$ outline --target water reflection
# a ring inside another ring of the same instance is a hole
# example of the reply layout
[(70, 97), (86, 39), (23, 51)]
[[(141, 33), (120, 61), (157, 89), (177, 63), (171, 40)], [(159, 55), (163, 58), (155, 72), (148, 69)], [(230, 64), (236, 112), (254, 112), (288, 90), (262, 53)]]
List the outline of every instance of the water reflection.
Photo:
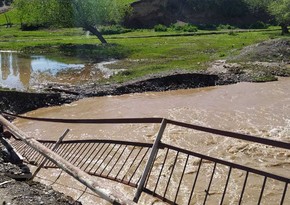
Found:
[[(0, 87), (1, 87), (19, 90), (27, 90), (32, 89), (34, 85), (50, 82), (63, 83), (78, 84), (91, 81), (95, 81), (99, 80), (103, 78), (107, 78), (114, 74), (114, 71), (106, 68), (105, 66), (109, 62), (104, 62), (96, 64), (82, 63), (64, 63), (54, 60), (48, 58), (44, 56), (35, 55), (33, 56), (25, 56), (15, 52), (7, 51), (0, 51)], [(65, 59), (64, 60), (74, 61), (77, 59)], [(116, 61), (113, 61), (109, 63), (113, 63)]]

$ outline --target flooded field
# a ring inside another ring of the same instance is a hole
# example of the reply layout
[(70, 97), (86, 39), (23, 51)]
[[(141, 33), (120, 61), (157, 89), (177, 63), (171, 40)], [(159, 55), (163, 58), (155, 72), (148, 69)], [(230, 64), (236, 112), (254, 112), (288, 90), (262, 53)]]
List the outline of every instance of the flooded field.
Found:
[(48, 83), (58, 83), (81, 84), (81, 83), (95, 81), (109, 77), (118, 71), (111, 70), (106, 67), (107, 64), (114, 63), (115, 61), (104, 62), (93, 64), (95, 63), (86, 63), (76, 59), (67, 57), (61, 57), (61, 59), (38, 55), (26, 56), (20, 53), (9, 51), (0, 51), (0, 87), (19, 90), (24, 90), (24, 91), (33, 89), (37, 86)]
[[(282, 78), (278, 81), (261, 84), (257, 83), (241, 83), (233, 85), (174, 91), (158, 93), (147, 93), (84, 99), (68, 105), (41, 109), (26, 114), (33, 117), (64, 118), (120, 118), (143, 117), (162, 117), (203, 126), (237, 132), (290, 143), (290, 78)], [(290, 152), (285, 150), (204, 133), (171, 125), (166, 128), (162, 141), (169, 144), (203, 154), (289, 177), (290, 173)], [(57, 139), (67, 127), (72, 130), (65, 139), (111, 139), (144, 142), (153, 142), (159, 129), (159, 124), (123, 125), (90, 125), (58, 124), (38, 122), (23, 120), (16, 120), (15, 124), (32, 136), (39, 139)], [(51, 184), (57, 189), (68, 193), (85, 204), (100, 203), (107, 204), (93, 194), (87, 193), (83, 194), (84, 187), (80, 186), (73, 180), (69, 180), (64, 174), (55, 182), (59, 175), (60, 170), (43, 170), (38, 180)], [(217, 166), (217, 171), (213, 179), (213, 185), (211, 193), (208, 197), (208, 204), (217, 204), (222, 194), (228, 168)], [(238, 204), (241, 185), (246, 174), (234, 169), (224, 204)], [(197, 187), (190, 204), (203, 204), (205, 195), (204, 191), (211, 175), (214, 164), (205, 162), (201, 172), (206, 181), (199, 181)], [(275, 182), (268, 180), (265, 189), (265, 196), (261, 204), (280, 204), (281, 194), (284, 187), (283, 183)], [(257, 204), (263, 179), (251, 174), (249, 182), (250, 189), (245, 191), (243, 204)], [(107, 184), (108, 188), (122, 193), (130, 199), (134, 198), (134, 188), (97, 178)], [(196, 171), (199, 161), (193, 158), (188, 162), (197, 167), (185, 170), (185, 182), (191, 183)], [(164, 203), (146, 194), (142, 194), (139, 204), (161, 204)], [(168, 161), (163, 170), (169, 170), (162, 177), (168, 179), (175, 155), (171, 154)], [(160, 152), (154, 165), (157, 169), (162, 163), (165, 152)], [(181, 154), (176, 161), (180, 164), (177, 174), (182, 172), (182, 166), (185, 162), (185, 157)], [(178, 183), (178, 178), (172, 177), (172, 185), (168, 190), (169, 196), (173, 195), (174, 186)], [(190, 189), (183, 188), (181, 191), (185, 199), (190, 193)], [(177, 199), (180, 204), (188, 204), (181, 197)], [(285, 204), (290, 203), (288, 194), (285, 199)], [(165, 187), (165, 182), (161, 181), (159, 187)], [(155, 186), (155, 182), (151, 181), (148, 186)]]

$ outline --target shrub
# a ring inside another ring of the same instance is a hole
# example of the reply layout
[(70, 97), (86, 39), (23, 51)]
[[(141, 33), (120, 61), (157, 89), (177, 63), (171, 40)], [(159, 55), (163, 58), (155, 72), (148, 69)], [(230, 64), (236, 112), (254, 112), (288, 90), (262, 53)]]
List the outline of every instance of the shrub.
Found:
[(154, 31), (157, 32), (166, 32), (167, 31), (167, 27), (165, 25), (159, 24), (154, 26)]
[(265, 22), (258, 21), (257, 22), (250, 25), (249, 28), (252, 29), (266, 29), (270, 26), (269, 25), (264, 23)]
[(236, 27), (234, 26), (228, 25), (230, 24), (223, 25), (225, 24), (220, 24), (220, 26), (219, 24), (217, 28), (218, 30), (222, 30), (229, 29), (227, 30), (232, 29), (236, 29)]
[(198, 29), (195, 25), (189, 24), (182, 24), (184, 25), (177, 24), (173, 24), (172, 26), (171, 24), (171, 29), (175, 31), (191, 32), (195, 32), (199, 30)]

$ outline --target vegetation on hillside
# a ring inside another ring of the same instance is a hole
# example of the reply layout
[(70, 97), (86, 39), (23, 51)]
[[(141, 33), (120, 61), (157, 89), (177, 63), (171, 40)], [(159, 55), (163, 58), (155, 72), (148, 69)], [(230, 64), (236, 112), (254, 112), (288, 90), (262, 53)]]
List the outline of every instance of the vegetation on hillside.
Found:
[(290, 24), (290, 0), (243, 0), (246, 2), (254, 9), (267, 9), (270, 14), (274, 16), (278, 24), (281, 26), (282, 30), (282, 34), (288, 34), (289, 32), (288, 27)]
[(128, 7), (123, 1), (113, 0), (108, 1), (106, 0), (97, 0), (99, 1), (91, 0), (82, 1), (68, 0), (64, 0), (60, 1), (56, 0), (48, 0), (44, 1), (38, 0), (33, 0), (29, 1), (25, 0), (14, 0), (13, 4), (17, 9), (20, 20), (20, 22), (28, 27), (39, 27), (44, 26), (44, 27), (52, 25), (56, 26), (69, 27), (81, 27), (86, 30), (97, 36), (102, 43), (107, 43), (106, 41), (96, 27), (98, 25), (119, 23), (124, 17), (126, 12), (128, 11)]

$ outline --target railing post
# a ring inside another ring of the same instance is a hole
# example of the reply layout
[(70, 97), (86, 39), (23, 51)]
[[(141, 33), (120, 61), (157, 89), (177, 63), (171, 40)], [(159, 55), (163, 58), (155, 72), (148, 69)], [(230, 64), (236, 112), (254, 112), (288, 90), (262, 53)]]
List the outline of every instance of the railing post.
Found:
[(163, 135), (164, 131), (166, 127), (167, 121), (166, 119), (163, 119), (157, 136), (152, 147), (152, 149), (148, 160), (143, 173), (139, 184), (138, 185), (133, 201), (137, 203), (140, 197), (144, 187), (145, 182), (148, 176), (150, 170), (154, 163), (154, 161), (158, 152), (160, 142)]

